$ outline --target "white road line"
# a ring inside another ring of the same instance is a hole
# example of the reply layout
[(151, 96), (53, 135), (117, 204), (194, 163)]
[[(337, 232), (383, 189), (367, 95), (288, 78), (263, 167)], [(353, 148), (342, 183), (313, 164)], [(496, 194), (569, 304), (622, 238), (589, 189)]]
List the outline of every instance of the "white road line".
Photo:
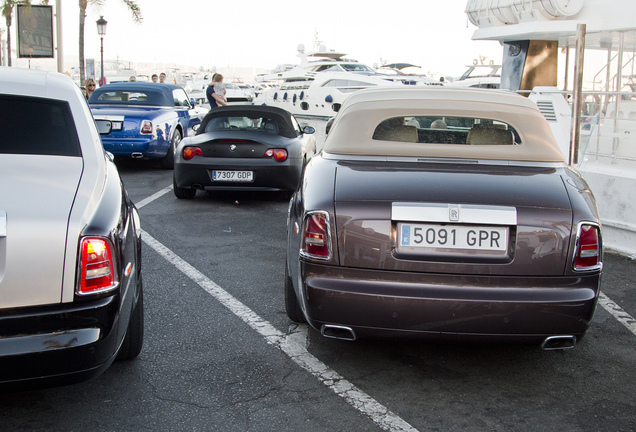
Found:
[(304, 328), (305, 334), (300, 331), (285, 335), (238, 300), (177, 255), (146, 232), (142, 230), (142, 238), (145, 243), (197, 284), (238, 317), (264, 337), (268, 343), (279, 349), (289, 356), (294, 362), (313, 375), (321, 382), (359, 411), (366, 415), (381, 428), (388, 431), (407, 431), (418, 432), (415, 428), (365, 393), (307, 351), (306, 346), (306, 328)]
[(632, 333), (636, 336), (636, 319), (635, 319), (621, 308), (618, 304), (613, 301), (602, 292), (599, 292), (599, 304), (607, 311), (612, 315)]
[(169, 186), (144, 199), (135, 205), (137, 209), (140, 209), (146, 205), (159, 198), (169, 192), (173, 189), (172, 185)]

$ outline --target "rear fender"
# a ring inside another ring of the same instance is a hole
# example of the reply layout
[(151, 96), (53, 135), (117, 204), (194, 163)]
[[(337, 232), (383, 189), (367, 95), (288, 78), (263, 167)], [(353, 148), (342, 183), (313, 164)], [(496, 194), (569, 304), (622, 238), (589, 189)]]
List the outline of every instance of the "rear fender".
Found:
[(288, 229), (288, 239), (287, 262), (289, 273), (298, 296), (302, 299), (306, 297), (300, 282), (300, 256), (301, 238), (305, 214), (311, 211), (326, 211), (330, 217), (332, 259), (327, 263), (338, 264), (338, 258), (336, 224), (336, 218), (334, 206), (334, 192), (336, 173), (336, 164), (332, 161), (325, 160), (320, 157), (313, 157), (305, 169), (300, 182), (300, 187), (293, 196), (289, 206)]

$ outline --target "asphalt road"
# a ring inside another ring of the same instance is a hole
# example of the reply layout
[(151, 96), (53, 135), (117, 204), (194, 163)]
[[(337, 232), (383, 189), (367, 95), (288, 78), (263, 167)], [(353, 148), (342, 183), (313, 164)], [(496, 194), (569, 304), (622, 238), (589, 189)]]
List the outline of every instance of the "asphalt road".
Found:
[[(173, 172), (161, 170), (154, 161), (131, 161), (117, 163), (132, 200), (139, 204), (144, 238), (143, 273), (145, 289), (145, 340), (142, 352), (136, 360), (115, 363), (101, 376), (86, 383), (44, 390), (0, 395), (0, 431), (357, 431), (402, 430), (433, 431), (636, 431), (636, 337), (633, 318), (636, 314), (636, 264), (629, 258), (606, 253), (602, 290), (623, 312), (615, 313), (626, 325), (599, 305), (592, 326), (584, 340), (572, 350), (545, 352), (536, 347), (501, 345), (445, 345), (408, 342), (362, 340), (348, 342), (326, 339), (314, 331), (292, 325), (284, 313), (283, 280), (287, 201), (283, 193), (199, 193), (194, 201), (177, 200), (170, 189)], [(145, 200), (160, 191), (167, 193)]]

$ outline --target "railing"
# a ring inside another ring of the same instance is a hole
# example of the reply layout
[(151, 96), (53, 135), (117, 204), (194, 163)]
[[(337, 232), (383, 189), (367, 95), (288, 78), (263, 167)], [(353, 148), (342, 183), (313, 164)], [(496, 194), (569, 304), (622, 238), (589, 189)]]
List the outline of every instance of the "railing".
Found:
[[(583, 91), (584, 100), (582, 104), (579, 166), (587, 160), (593, 160), (621, 166), (636, 170), (636, 92), (596, 91)], [(572, 115), (570, 103), (567, 113), (562, 107), (559, 112), (549, 103), (538, 101), (539, 108), (550, 123), (558, 122), (565, 127), (570, 127)], [(548, 90), (543, 89), (539, 93), (560, 94), (568, 100), (572, 91)], [(519, 91), (518, 93), (532, 93), (532, 91)], [(604, 99), (609, 102), (603, 104)]]
[[(625, 162), (631, 165), (636, 159), (636, 99), (631, 99), (636, 96), (636, 92), (612, 92), (604, 91), (589, 92), (583, 91), (585, 99), (582, 106), (581, 125), (580, 159), (579, 166), (588, 158), (593, 157), (595, 161), (605, 161), (615, 165)], [(600, 102), (604, 99), (604, 103)]]

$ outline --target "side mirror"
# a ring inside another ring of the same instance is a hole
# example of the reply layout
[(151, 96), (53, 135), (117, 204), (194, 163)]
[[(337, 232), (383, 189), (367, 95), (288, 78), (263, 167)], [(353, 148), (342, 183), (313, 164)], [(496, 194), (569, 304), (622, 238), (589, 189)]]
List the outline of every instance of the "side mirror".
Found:
[(100, 135), (107, 135), (111, 133), (112, 129), (112, 122), (109, 120), (105, 120), (101, 119), (99, 120), (95, 120), (96, 125), (98, 131)]
[(303, 133), (307, 134), (311, 134), (315, 133), (315, 129), (313, 127), (309, 126), (305, 126), (303, 129)]
[(196, 132), (198, 131), (201, 125), (202, 124), (196, 124), (192, 126), (192, 130)]
[(195, 104), (195, 100), (194, 98), (190, 98), (190, 105), (193, 107), (195, 107), (196, 103)]

